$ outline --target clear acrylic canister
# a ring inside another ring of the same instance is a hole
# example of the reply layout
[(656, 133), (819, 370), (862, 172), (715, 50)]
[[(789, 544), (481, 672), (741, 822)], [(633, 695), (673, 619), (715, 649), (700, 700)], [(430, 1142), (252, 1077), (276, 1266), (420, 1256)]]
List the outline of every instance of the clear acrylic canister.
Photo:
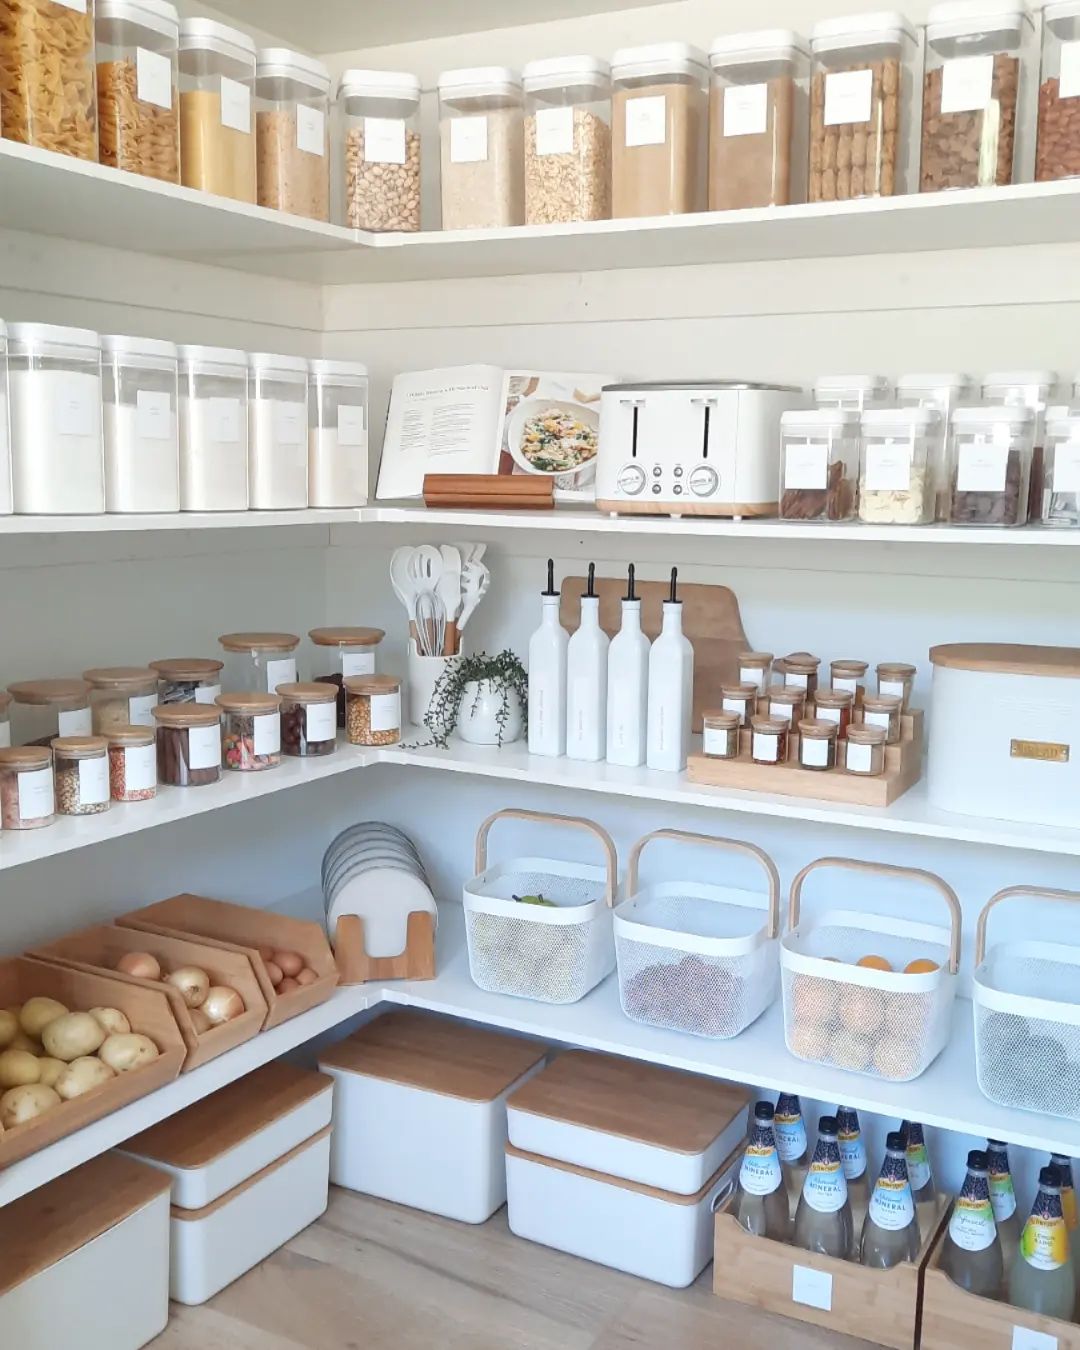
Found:
[(896, 402), (901, 407), (921, 407), (936, 408), (942, 415), (942, 431), (939, 454), (933, 469), (936, 498), (935, 519), (942, 522), (947, 518), (948, 504), (948, 476), (945, 450), (949, 423), (952, 411), (957, 406), (971, 405), (977, 400), (978, 386), (972, 376), (957, 372), (940, 373), (916, 373), (900, 375), (896, 382)]
[(11, 513), (13, 508), (12, 497), (12, 479), (10, 425), (10, 414), (7, 325), (0, 319), (0, 515)]
[(304, 509), (308, 503), (308, 363), (305, 359), (264, 353), (252, 353), (249, 358), (248, 402), (249, 406), (249, 508), (255, 510)]
[(441, 158), (442, 229), (470, 229), (514, 226), (524, 223), (523, 98), (520, 77), (507, 67), (482, 67), (444, 71), (438, 78)]
[(104, 489), (100, 345), (98, 335), (89, 330), (34, 323), (18, 323), (9, 325), (9, 370), (14, 511), (20, 514), (100, 514), (104, 509)]
[(891, 403), (892, 389), (886, 376), (875, 374), (818, 375), (813, 384), (814, 403), (820, 408), (836, 408), (861, 412), (869, 408), (885, 408)]
[(187, 186), (255, 205), (257, 196), (256, 141), (252, 102), (256, 65), (256, 42), (239, 30), (210, 19), (198, 17), (181, 21), (179, 55), (182, 183)]
[(329, 221), (330, 171), (328, 121), (331, 78), (326, 67), (312, 58), (286, 48), (271, 48), (258, 51), (255, 88), (259, 205), (314, 220)]
[(1035, 178), (1038, 182), (1080, 176), (1080, 0), (1058, 0), (1045, 5), (1042, 12), (1043, 24)]
[(838, 408), (820, 408), (814, 410), (785, 412), (781, 419), (781, 467), (780, 518), (788, 520), (823, 521), (847, 521), (855, 518), (858, 500), (860, 417), (857, 412)]
[(419, 231), (421, 220), (420, 189), (421, 180), (420, 81), (414, 74), (349, 68), (341, 76), (337, 99), (342, 115), (344, 135), (344, 223), (351, 228), (377, 232)]
[(343, 508), (365, 505), (368, 500), (368, 367), (358, 363), (319, 359), (309, 362), (308, 505), (315, 508)]
[(98, 157), (95, 85), (94, 0), (10, 0), (2, 6), (3, 23), (0, 29), (0, 119), (5, 139), (95, 162)]
[(809, 47), (803, 38), (790, 30), (770, 30), (718, 37), (709, 52), (712, 69), (709, 134), (709, 210), (722, 210), (784, 205), (805, 201), (808, 149)]
[(154, 513), (177, 512), (180, 508), (179, 469), (178, 358), (176, 345), (165, 341), (106, 334), (101, 338), (103, 419), (105, 448), (105, 511), (112, 513)]
[(200, 346), (179, 347), (180, 476), (180, 505), (182, 511), (245, 511), (248, 507), (248, 355), (240, 350)]
[(229, 691), (242, 691), (276, 693), (280, 684), (295, 683), (298, 679), (296, 653), (300, 640), (298, 636), (279, 632), (243, 632), (223, 635), (218, 639), (226, 655), (225, 683)]
[(950, 497), (949, 521), (959, 525), (994, 526), (1019, 526), (1027, 523), (1029, 484), (1036, 416), (1030, 408), (1014, 405), (994, 407), (959, 408), (954, 411), (949, 435)]
[(936, 408), (869, 409), (861, 415), (862, 452), (858, 518), (866, 523), (914, 525), (932, 523), (936, 510), (936, 471), (944, 456), (945, 428), (941, 414)]
[(874, 12), (820, 21), (811, 30), (812, 71), (811, 82), (809, 201), (829, 201), (903, 194), (915, 183), (918, 146), (910, 130), (914, 121), (912, 101), (919, 50), (914, 27), (899, 12)]
[(1037, 519), (1043, 486), (1043, 460), (1045, 440), (1046, 414), (1058, 382), (1057, 372), (1044, 370), (1015, 370), (991, 372), (984, 376), (982, 384), (982, 401), (991, 404), (1017, 405), (1031, 409), (1034, 414), (1034, 434), (1029, 483), (1028, 516)]
[(611, 77), (608, 62), (589, 56), (569, 56), (530, 62), (522, 71), (526, 102), (525, 133), (525, 219), (527, 224), (569, 223), (609, 218), (611, 211)]
[(21, 681), (8, 686), (8, 692), (13, 700), (13, 740), (18, 745), (50, 746), (56, 736), (85, 736), (93, 733), (89, 683), (81, 679), (58, 678)]
[(612, 59), (612, 217), (629, 218), (689, 213), (702, 209), (706, 199), (707, 108), (708, 58), (702, 50), (677, 41), (617, 50)]
[(180, 182), (180, 143), (178, 89), (179, 18), (176, 8), (166, 0), (96, 0), (96, 67), (100, 163), (170, 183)]
[(1080, 414), (1071, 414), (1065, 417), (1052, 419), (1048, 424), (1044, 457), (1044, 478), (1042, 496), (1038, 518), (1042, 524), (1057, 527), (1080, 528)]

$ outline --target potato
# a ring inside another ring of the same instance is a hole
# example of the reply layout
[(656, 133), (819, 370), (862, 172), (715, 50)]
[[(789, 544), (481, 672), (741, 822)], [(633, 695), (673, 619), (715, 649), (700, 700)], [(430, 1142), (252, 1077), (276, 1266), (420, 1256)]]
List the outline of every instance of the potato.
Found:
[(0, 1049), (6, 1048), (20, 1031), (19, 1021), (17, 1015), (7, 1010), (2, 1010), (0, 1014)]
[(39, 1055), (43, 1052), (39, 1041), (29, 1036), (20, 1028), (10, 1042), (7, 1048), (22, 1050), (34, 1055)]
[(0, 1089), (9, 1089), (24, 1085), (38, 1083), (40, 1076), (39, 1061), (35, 1056), (21, 1049), (9, 1049), (0, 1054)]
[(65, 1063), (58, 1059), (46, 1056), (41, 1056), (37, 1060), (40, 1076), (39, 1081), (46, 1086), (55, 1087), (57, 1080), (67, 1067)]
[(90, 1010), (90, 1014), (101, 1026), (107, 1035), (116, 1034), (128, 1034), (131, 1030), (130, 1022), (124, 1013), (116, 1008), (106, 1007), (95, 1007)]
[(53, 1088), (36, 1083), (12, 1088), (0, 1096), (0, 1126), (8, 1129), (31, 1120), (40, 1115), (61, 1104), (61, 1099)]
[(139, 1068), (157, 1058), (160, 1051), (146, 1035), (136, 1034), (109, 1036), (100, 1047), (99, 1055), (102, 1061), (112, 1069), (121, 1074)]
[(106, 1037), (105, 1030), (93, 1016), (84, 1012), (71, 1012), (59, 1017), (47, 1025), (43, 1033), (43, 1045), (49, 1056), (69, 1062), (81, 1057), (92, 1055), (99, 1049)]
[(55, 1085), (55, 1090), (61, 1099), (70, 1100), (83, 1094), (115, 1077), (115, 1072), (95, 1056), (79, 1057), (65, 1067)]
[(69, 1011), (65, 1006), (52, 998), (44, 997), (32, 997), (22, 1006), (19, 1019), (22, 1029), (27, 1035), (40, 1040), (45, 1027)]

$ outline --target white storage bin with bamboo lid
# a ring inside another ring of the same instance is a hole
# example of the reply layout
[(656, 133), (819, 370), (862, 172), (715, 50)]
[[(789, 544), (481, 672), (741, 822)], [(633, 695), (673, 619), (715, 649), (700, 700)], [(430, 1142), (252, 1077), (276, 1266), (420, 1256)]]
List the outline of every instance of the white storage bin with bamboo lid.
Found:
[[(611, 910), (617, 885), (617, 857), (613, 840), (600, 826), (584, 818), (506, 808), (491, 815), (478, 830), (475, 860), (476, 875), (464, 886), (463, 897), (471, 979), (483, 990), (552, 1003), (575, 1003), (611, 973), (615, 965)], [(600, 841), (606, 861), (603, 867), (547, 857), (522, 856), (488, 866), (487, 839), (493, 824), (504, 819), (524, 820), (558, 828), (570, 827), (590, 831)]]
[(546, 1064), (546, 1046), (531, 1041), (406, 1010), (388, 1012), (320, 1055), (319, 1068), (335, 1080), (334, 1130), (330, 1179), (337, 1185), (469, 1223), (484, 1223), (507, 1200), (503, 1152), (507, 1138), (506, 1099), (512, 1091)]
[[(627, 868), (627, 898), (613, 913), (622, 1010), (631, 1020), (718, 1039), (735, 1037), (755, 1021), (776, 998), (779, 983), (780, 879), (774, 863), (762, 849), (739, 841), (662, 828), (647, 835), (634, 845)], [(766, 895), (724, 884), (670, 879), (639, 887), (639, 862), (644, 847), (656, 839), (712, 848), (751, 858), (766, 872)]]
[[(781, 940), (785, 1037), (788, 1050), (799, 1058), (895, 1081), (907, 1081), (921, 1075), (943, 1049), (950, 1035), (961, 943), (961, 910), (955, 892), (935, 874), (919, 869), (828, 856), (805, 866), (792, 881), (787, 932)], [(948, 925), (919, 922), (861, 910), (830, 909), (808, 917), (801, 912), (802, 889), (809, 875), (821, 869), (840, 869), (935, 890), (945, 902), (949, 917)]]
[[(0, 1323), (3, 1344), (11, 1350), (55, 1350), (62, 1346), (88, 1350), (138, 1350), (163, 1332), (168, 1322), (169, 1218), (169, 1182), (162, 1174), (117, 1154), (104, 1154), (0, 1209), (0, 1249), (4, 1254), (4, 1270), (0, 1278)], [(123, 1271), (122, 1293), (116, 1275)]]
[(327, 1208), (333, 1083), (325, 1076), (278, 1061), (270, 1063), (125, 1143), (124, 1152), (160, 1170), (172, 1184), (170, 1297), (185, 1304), (201, 1304), (245, 1273), (317, 1219)]

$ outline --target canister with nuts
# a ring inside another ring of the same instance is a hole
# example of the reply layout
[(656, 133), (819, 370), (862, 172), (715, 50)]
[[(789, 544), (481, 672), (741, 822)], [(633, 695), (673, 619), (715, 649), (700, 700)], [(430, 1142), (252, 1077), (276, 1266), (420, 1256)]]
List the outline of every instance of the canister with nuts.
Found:
[(344, 223), (351, 228), (379, 232), (412, 232), (420, 230), (421, 137), (419, 123), (420, 83), (415, 74), (349, 68), (341, 77), (337, 98), (344, 124)]
[(56, 812), (65, 815), (84, 815), (101, 813), (109, 809), (111, 802), (107, 738), (100, 736), (57, 737), (52, 744), (54, 767)]
[(401, 716), (400, 679), (387, 675), (350, 676), (344, 680), (346, 695), (346, 732), (349, 743), (365, 746), (384, 746), (396, 744), (400, 739)]
[(170, 183), (180, 182), (180, 142), (178, 96), (178, 62), (179, 18), (175, 6), (165, 0), (96, 0), (97, 90), (101, 163)]
[(568, 223), (609, 218), (611, 211), (611, 87), (609, 63), (587, 55), (538, 60), (525, 65), (522, 75), (526, 99), (525, 136), (525, 203), (527, 224)]
[(1046, 5), (1042, 12), (1043, 24), (1041, 67), (1038, 107), (1038, 132), (1035, 177), (1037, 181), (1055, 180), (1080, 175), (1080, 0), (1057, 0)]

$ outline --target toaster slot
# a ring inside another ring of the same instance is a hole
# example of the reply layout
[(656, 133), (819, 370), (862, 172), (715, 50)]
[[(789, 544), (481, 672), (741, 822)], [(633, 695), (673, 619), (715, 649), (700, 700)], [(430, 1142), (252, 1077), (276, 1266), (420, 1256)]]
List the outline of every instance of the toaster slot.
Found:
[(702, 458), (707, 461), (709, 453), (710, 431), (710, 425), (712, 409), (712, 404), (705, 401), (704, 406), (702, 453)]

